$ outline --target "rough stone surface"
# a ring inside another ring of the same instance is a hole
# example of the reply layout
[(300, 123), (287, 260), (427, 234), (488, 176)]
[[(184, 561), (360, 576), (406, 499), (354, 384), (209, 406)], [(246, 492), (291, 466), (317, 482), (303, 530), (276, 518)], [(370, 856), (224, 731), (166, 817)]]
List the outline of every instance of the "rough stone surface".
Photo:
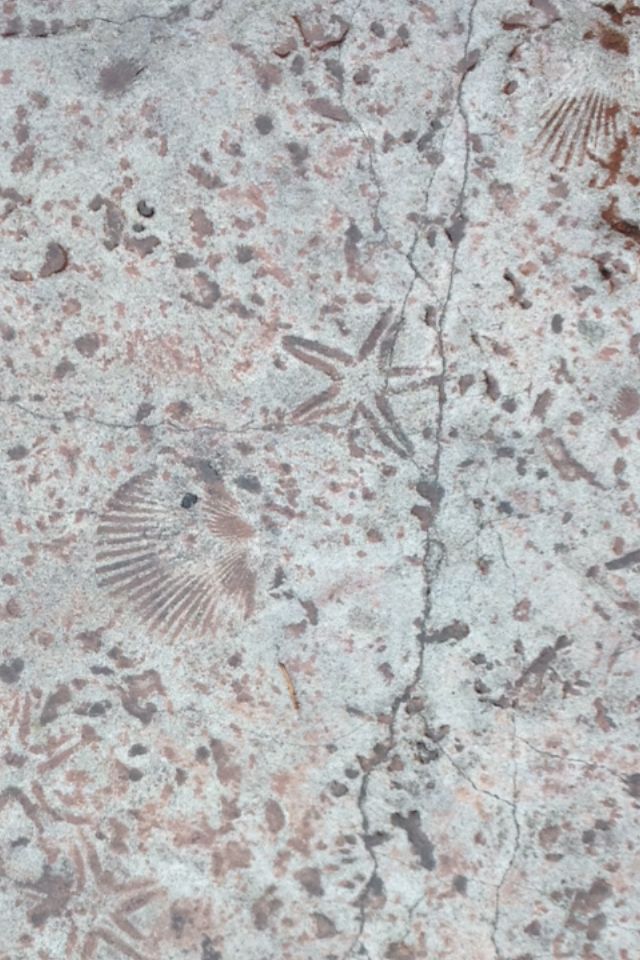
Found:
[(299, 4), (291, 0), (5, 0), (0, 17), (1, 418), (0, 483), (0, 958), (10, 960), (633, 960), (640, 955), (638, 685), (640, 626), (638, 253), (640, 7), (627, 0), (358, 0)]

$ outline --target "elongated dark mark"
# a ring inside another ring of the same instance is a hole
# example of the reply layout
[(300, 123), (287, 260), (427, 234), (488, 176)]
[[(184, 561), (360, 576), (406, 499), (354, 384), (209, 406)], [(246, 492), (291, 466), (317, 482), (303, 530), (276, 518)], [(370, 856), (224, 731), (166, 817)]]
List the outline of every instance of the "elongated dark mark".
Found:
[(420, 812), (414, 810), (409, 812), (406, 817), (396, 813), (392, 815), (391, 820), (392, 824), (405, 831), (408, 840), (425, 870), (433, 870), (437, 864), (434, 855), (434, 846), (422, 829)]
[(616, 570), (628, 568), (640, 562), (640, 549), (636, 549), (620, 557), (605, 563), (605, 567), (610, 570)]

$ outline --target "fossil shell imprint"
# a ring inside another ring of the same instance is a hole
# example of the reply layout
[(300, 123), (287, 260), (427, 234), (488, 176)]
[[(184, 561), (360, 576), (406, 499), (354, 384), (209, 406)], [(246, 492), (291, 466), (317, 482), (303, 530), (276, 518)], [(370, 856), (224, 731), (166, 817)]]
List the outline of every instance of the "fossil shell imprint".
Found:
[(222, 482), (194, 483), (192, 477), (160, 475), (156, 469), (132, 477), (120, 486), (108, 501), (98, 526), (97, 574), (99, 584), (116, 597), (125, 598), (152, 631), (157, 630), (174, 638), (183, 635), (210, 636), (228, 619), (247, 618), (254, 610), (256, 580), (254, 544), (257, 530), (241, 514), (241, 507)]
[[(529, 69), (537, 72), (538, 77), (549, 75), (546, 101), (538, 117), (531, 151), (561, 170), (582, 166), (589, 160), (610, 173), (609, 182), (613, 182), (637, 129), (638, 89), (638, 53), (640, 49), (640, 9), (627, 6), (616, 15), (610, 5), (596, 4), (584, 9), (570, 4), (558, 24), (552, 24), (548, 34), (541, 32), (537, 53), (530, 49), (537, 67), (530, 63)], [(534, 58), (542, 56), (543, 44), (548, 45), (541, 61)]]
[(574, 162), (581, 166), (589, 156), (609, 156), (626, 135), (624, 119), (619, 102), (596, 90), (591, 90), (583, 93), (557, 97), (541, 115), (541, 125), (535, 144), (539, 153), (548, 157), (553, 164), (565, 170)]

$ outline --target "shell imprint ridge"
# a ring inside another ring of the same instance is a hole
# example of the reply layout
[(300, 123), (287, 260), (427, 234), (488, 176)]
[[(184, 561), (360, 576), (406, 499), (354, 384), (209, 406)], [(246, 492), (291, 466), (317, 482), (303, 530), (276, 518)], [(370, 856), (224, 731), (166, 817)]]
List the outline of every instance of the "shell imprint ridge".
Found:
[(564, 170), (574, 163), (581, 167), (587, 158), (607, 157), (615, 150), (617, 143), (626, 136), (620, 124), (620, 106), (618, 102), (592, 89), (579, 96), (566, 96), (556, 100), (542, 114), (542, 124), (534, 145), (537, 152), (549, 158), (553, 164)]
[(249, 618), (255, 607), (256, 574), (253, 567), (251, 549), (257, 530), (242, 516), (241, 507), (220, 482), (199, 486), (197, 495), (185, 494), (184, 485), (176, 477), (167, 482), (160, 478), (156, 469), (132, 477), (119, 487), (108, 501), (98, 524), (96, 565), (98, 584), (115, 597), (125, 599), (152, 631), (158, 631), (175, 639), (183, 635), (210, 636), (226, 621), (235, 617)]

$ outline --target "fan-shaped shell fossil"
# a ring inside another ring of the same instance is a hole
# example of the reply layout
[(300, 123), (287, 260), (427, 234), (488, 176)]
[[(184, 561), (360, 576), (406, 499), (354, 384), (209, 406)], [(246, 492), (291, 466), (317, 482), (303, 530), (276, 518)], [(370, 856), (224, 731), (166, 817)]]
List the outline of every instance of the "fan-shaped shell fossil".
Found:
[(221, 481), (203, 482), (191, 471), (182, 470), (163, 472), (153, 469), (132, 477), (120, 486), (108, 500), (98, 526), (97, 574), (99, 585), (116, 597), (125, 599), (152, 631), (158, 630), (174, 638), (183, 635), (207, 636), (215, 632), (223, 622), (250, 617), (254, 609), (257, 565), (257, 526), (244, 516), (242, 507)]
[(527, 92), (535, 104), (537, 89), (541, 96), (530, 151), (560, 170), (581, 167), (589, 161), (605, 173), (591, 185), (607, 186), (616, 181), (632, 141), (638, 132), (638, 52), (640, 48), (640, 9), (627, 5), (619, 11), (610, 4), (596, 4), (581, 7), (571, 4), (558, 4), (558, 18), (522, 41), (514, 64), (528, 76)]
[(535, 142), (538, 151), (549, 158), (553, 164), (565, 170), (574, 162), (581, 166), (587, 158), (608, 157), (614, 152), (617, 144), (622, 144), (627, 136), (625, 119), (621, 114), (620, 103), (595, 90), (557, 97), (542, 114), (540, 129)]

